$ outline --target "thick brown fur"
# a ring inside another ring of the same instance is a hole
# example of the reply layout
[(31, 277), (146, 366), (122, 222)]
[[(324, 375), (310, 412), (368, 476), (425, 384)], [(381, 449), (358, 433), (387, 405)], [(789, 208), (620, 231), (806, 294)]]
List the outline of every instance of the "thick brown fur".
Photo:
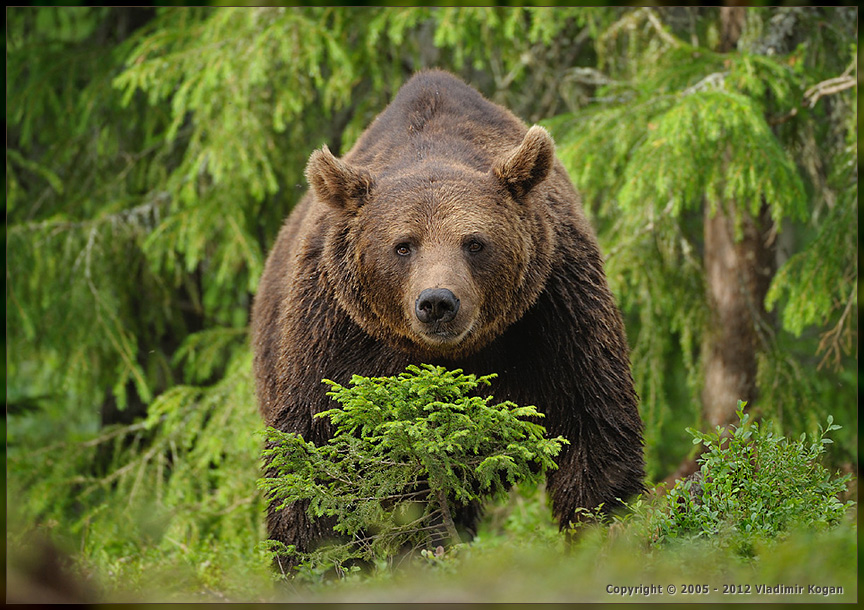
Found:
[[(321, 381), (324, 377), (345, 385), (352, 375), (387, 376), (401, 373), (408, 364), (433, 363), (478, 374), (498, 373), (492, 392), (497, 399), (538, 406), (550, 436), (564, 435), (570, 441), (547, 480), (555, 517), (565, 527), (578, 507), (611, 509), (643, 488), (642, 426), (631, 376), (624, 326), (606, 282), (601, 253), (569, 177), (554, 155), (554, 144), (545, 129), (525, 126), (518, 118), (448, 73), (432, 69), (415, 75), (341, 160), (325, 147), (312, 153), (305, 173), (312, 189), (288, 218), (268, 259), (254, 307), (252, 320), (258, 405), (266, 424), (321, 444), (329, 437), (328, 424), (312, 415), (333, 406)], [(311, 521), (299, 506), (268, 514), (270, 537), (306, 550), (327, 534), (328, 525)], [(454, 295), (458, 311), (453, 319), (423, 323), (416, 314), (421, 291), (442, 288)]]

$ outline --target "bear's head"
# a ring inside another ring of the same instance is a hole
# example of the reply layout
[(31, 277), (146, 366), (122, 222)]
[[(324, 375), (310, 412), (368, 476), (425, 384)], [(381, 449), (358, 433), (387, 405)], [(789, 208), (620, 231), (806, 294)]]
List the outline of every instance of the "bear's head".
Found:
[(546, 182), (554, 163), (554, 144), (543, 127), (531, 127), (519, 145), (494, 157), (490, 163), (471, 166), (439, 155), (418, 161), (369, 169), (335, 158), (326, 147), (313, 153), (305, 171), (318, 205), (329, 205), (322, 252), (322, 280), (338, 302), (364, 331), (400, 349), (423, 357), (451, 359), (470, 355), (496, 338), (537, 300), (549, 275), (555, 247)]

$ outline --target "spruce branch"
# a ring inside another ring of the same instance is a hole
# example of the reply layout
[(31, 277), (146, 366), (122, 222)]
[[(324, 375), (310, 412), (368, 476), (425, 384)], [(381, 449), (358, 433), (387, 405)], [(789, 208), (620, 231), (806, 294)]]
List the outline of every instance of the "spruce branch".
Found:
[(643, 7), (626, 15), (617, 21), (598, 37), (598, 42), (602, 43), (609, 39), (616, 37), (620, 31), (632, 31), (636, 30), (638, 25), (641, 20), (646, 19), (662, 40), (671, 46), (676, 48), (681, 46), (681, 41), (675, 38), (666, 28), (658, 18), (654, 9), (649, 7)]
[(639, 10), (639, 12), (644, 12), (648, 19), (648, 20), (654, 28), (662, 40), (663, 40), (672, 47), (677, 47), (681, 46), (681, 42), (668, 32), (666, 28), (660, 21), (653, 9), (646, 7)]
[(852, 335), (854, 334), (851, 327), (847, 328), (847, 319), (857, 299), (857, 284), (853, 282), (853, 286), (846, 301), (844, 309), (836, 325), (822, 334), (818, 348), (818, 352), (825, 352), (816, 370), (822, 370), (829, 361), (833, 361), (833, 367), (840, 370), (842, 354), (851, 351)]
[[(853, 87), (857, 84), (857, 79), (850, 74), (857, 65), (857, 56), (853, 61), (840, 76), (824, 80), (812, 86), (805, 91), (803, 97), (803, 104), (812, 109), (821, 98), (841, 92)], [(785, 123), (798, 115), (799, 111), (797, 107), (793, 107), (789, 112), (778, 117), (773, 117), (768, 119), (769, 125), (773, 126)]]
[(851, 62), (840, 76), (824, 80), (805, 91), (804, 98), (809, 107), (813, 108), (820, 98), (829, 95), (840, 92), (857, 85), (857, 80), (851, 75), (857, 66), (857, 54)]
[(684, 90), (680, 95), (685, 96), (698, 92), (708, 90), (721, 89), (729, 72), (727, 71), (712, 73), (701, 79), (700, 81)]
[(97, 229), (106, 224), (116, 228), (120, 226), (143, 227), (149, 230), (158, 223), (160, 210), (170, 199), (167, 192), (159, 192), (154, 194), (150, 201), (131, 208), (110, 214), (106, 214), (93, 218), (75, 221), (52, 219), (36, 222), (27, 222), (17, 223), (7, 229), (11, 235), (24, 234), (36, 234), (47, 233), (53, 235), (65, 231), (86, 230), (91, 231)]
[(804, 93), (804, 100), (808, 107), (813, 108), (820, 98), (841, 92), (857, 85), (857, 80), (850, 76), (840, 76), (823, 81), (813, 86)]

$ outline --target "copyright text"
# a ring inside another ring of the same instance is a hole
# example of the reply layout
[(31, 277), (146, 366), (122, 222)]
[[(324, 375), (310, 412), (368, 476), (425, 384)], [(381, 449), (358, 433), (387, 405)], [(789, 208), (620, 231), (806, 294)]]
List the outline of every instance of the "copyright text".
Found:
[(843, 586), (797, 585), (788, 585), (778, 584), (774, 585), (760, 584), (752, 585), (748, 584), (742, 585), (729, 584), (716, 586), (706, 584), (698, 585), (688, 584), (674, 585), (643, 584), (632, 586), (621, 586), (609, 584), (605, 586), (607, 594), (625, 597), (647, 597), (661, 595), (706, 595), (713, 594), (747, 596), (751, 595), (764, 596), (788, 596), (809, 595), (827, 596), (844, 595), (844, 590)]

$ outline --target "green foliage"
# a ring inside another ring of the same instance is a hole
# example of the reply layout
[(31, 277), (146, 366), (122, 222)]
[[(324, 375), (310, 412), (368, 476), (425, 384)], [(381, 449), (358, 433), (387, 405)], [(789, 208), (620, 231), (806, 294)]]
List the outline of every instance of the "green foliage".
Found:
[(818, 461), (831, 441), (827, 434), (840, 428), (829, 415), (827, 426), (808, 442), (806, 433), (791, 441), (775, 432), (769, 422), (752, 422), (744, 410), (746, 403), (739, 401), (737, 412), (740, 424), (706, 433), (687, 428), (695, 444), (703, 444), (707, 450), (698, 458), (702, 468), (696, 476), (678, 481), (668, 494), (665, 507), (650, 519), (653, 543), (659, 544), (678, 539), (708, 538), (716, 545), (733, 547), (740, 553), (748, 555), (758, 541), (784, 536), (794, 529), (820, 530), (839, 523), (855, 502), (840, 502), (837, 495), (845, 491), (851, 474), (835, 478)]
[[(770, 308), (775, 306), (782, 296), (786, 296), (782, 319), (784, 328), (799, 337), (806, 327), (834, 318), (839, 311), (840, 316), (832, 333), (833, 354), (838, 363), (841, 355), (852, 351), (852, 337), (856, 327), (852, 310), (857, 302), (857, 248), (858, 240), (857, 171), (853, 176), (845, 176), (852, 183), (839, 185), (838, 191), (840, 196), (833, 206), (826, 211), (818, 233), (809, 249), (792, 256), (778, 273), (767, 296), (766, 305)], [(847, 160), (848, 167), (855, 165), (850, 156)]]
[[(592, 523), (581, 523), (574, 543), (566, 544), (551, 516), (542, 488), (518, 486), (491, 508), (473, 541), (435, 552), (421, 552), (421, 558), (397, 571), (381, 569), (364, 578), (349, 575), (334, 581), (295, 582), (287, 601), (390, 601), (428, 599), (432, 590), (436, 599), (451, 601), (551, 602), (644, 600), (653, 601), (729, 601), (730, 595), (745, 596), (748, 601), (792, 601), (813, 600), (852, 601), (857, 594), (856, 548), (857, 532), (851, 502), (841, 503), (835, 496), (844, 491), (848, 477), (834, 478), (818, 463), (830, 441), (826, 436), (841, 429), (831, 421), (815, 437), (790, 440), (777, 435), (770, 422), (753, 423), (741, 404), (738, 409), (739, 425), (709, 433), (690, 432), (696, 443), (708, 445), (701, 478), (679, 483), (668, 494), (654, 493), (633, 501), (627, 511), (610, 516), (594, 511)], [(801, 587), (793, 592), (765, 591), (778, 585)], [(664, 584), (648, 591), (646, 583)], [(670, 583), (678, 587), (676, 594), (667, 588)]]
[[(698, 414), (703, 373), (700, 346), (711, 325), (703, 259), (705, 217), (721, 210), (733, 220), (737, 240), (745, 218), (756, 218), (766, 204), (775, 233), (790, 232), (797, 248), (773, 279), (765, 305), (779, 309), (782, 332), (762, 329), (758, 377), (765, 408), (784, 425), (803, 422), (811, 409), (824, 418), (823, 405), (815, 399), (821, 379), (806, 372), (808, 359), (821, 350), (839, 372), (853, 364), (857, 319), (851, 313), (857, 301), (857, 168), (849, 154), (856, 146), (852, 93), (839, 94), (824, 106), (801, 103), (814, 84), (847, 72), (855, 63), (855, 46), (842, 24), (827, 29), (819, 44), (787, 42), (791, 32), (825, 23), (826, 14), (794, 9), (748, 11), (739, 49), (724, 53), (716, 52), (719, 24), (715, 13), (698, 16), (691, 9), (671, 10), (644, 9), (623, 12), (596, 37), (595, 46), (602, 75), (590, 104), (545, 120), (556, 138), (559, 155), (585, 199), (607, 256), (607, 276), (628, 318), (634, 374), (647, 423), (646, 444), (651, 476), (662, 475), (672, 464), (654, 470), (653, 464), (667, 449), (670, 423)], [(782, 331), (798, 335), (812, 327), (824, 329), (823, 341), (791, 341)], [(840, 401), (853, 414), (854, 387)], [(679, 395), (682, 376), (690, 396)]]
[(230, 574), (237, 557), (243, 557), (242, 572), (266, 575), (268, 566), (265, 555), (252, 551), (263, 536), (263, 501), (255, 487), (260, 446), (255, 433), (261, 425), (251, 401), (250, 351), (242, 350), (226, 364), (226, 374), (210, 387), (176, 386), (152, 402), (147, 419), (131, 424), (105, 427), (96, 435), (58, 440), (26, 451), (11, 451), (7, 461), (10, 472), (10, 523), (19, 524), (9, 530), (10, 554), (19, 553), (36, 534), (48, 535), (62, 546), (76, 549), (76, 574), (92, 576), (107, 596), (129, 595), (155, 580), (164, 579), (166, 595), (203, 586), (251, 597), (257, 593), (238, 575)]
[(334, 530), (350, 539), (339, 548), (299, 555), (314, 572), (320, 564), (339, 565), (354, 557), (373, 562), (388, 560), (404, 549), (425, 549), (461, 541), (452, 516), (459, 507), (505, 495), (507, 486), (522, 482), (537, 484), (547, 469), (557, 468), (553, 459), (567, 441), (561, 437), (546, 439), (544, 427), (529, 420), (543, 416), (532, 406), (518, 406), (510, 402), (492, 404), (492, 396), (484, 398), (471, 394), (481, 384), (489, 385), (494, 375), (479, 377), (437, 367), (412, 365), (397, 377), (376, 378), (352, 377), (350, 388), (325, 380), (332, 390), (327, 394), (343, 406), (315, 415), (329, 418), (335, 430), (330, 441), (319, 447), (296, 434), (267, 429), (268, 447), (264, 453), (269, 475), (258, 482), (270, 500), (282, 501), (279, 507), (306, 501), (311, 517), (334, 517)]
[[(760, 411), (786, 433), (816, 432), (829, 407), (837, 419), (857, 418), (857, 91), (853, 86), (833, 92), (819, 84), (855, 72), (857, 52), (855, 7), (749, 9), (739, 48), (718, 54), (720, 14), (715, 8), (339, 7), (252, 8), (14, 7), (7, 10), (6, 205), (7, 464), (10, 550), (25, 548), (39, 531), (69, 550), (82, 577), (99, 581), (108, 596), (151, 589), (163, 596), (225, 594), (249, 598), (268, 581), (266, 557), (250, 550), (263, 535), (262, 502), (253, 486), (259, 452), (247, 334), (249, 309), (266, 254), (284, 218), (303, 194), (302, 171), (311, 150), (324, 143), (344, 153), (414, 70), (435, 65), (453, 71), (530, 122), (546, 120), (556, 136), (559, 153), (582, 193), (605, 254), (610, 283), (625, 312), (646, 429), (647, 468), (654, 481), (671, 471), (688, 449), (681, 425), (700, 426), (700, 341), (709, 328), (702, 263), (703, 196), (740, 196), (737, 213), (750, 213), (763, 193), (777, 224), (778, 271), (767, 299), (778, 321), (759, 360)], [(591, 566), (507, 542), (484, 556), (482, 543), (474, 555), (493, 574), (494, 556), (531, 557), (539, 573)], [(835, 436), (834, 462), (857, 464), (857, 437), (848, 425)], [(506, 532), (510, 542), (533, 527), (519, 519)], [(519, 516), (542, 512), (523, 498)], [(450, 565), (450, 551), (431, 562)], [(548, 523), (541, 540), (552, 545)], [(728, 160), (735, 172), (717, 171)]]

